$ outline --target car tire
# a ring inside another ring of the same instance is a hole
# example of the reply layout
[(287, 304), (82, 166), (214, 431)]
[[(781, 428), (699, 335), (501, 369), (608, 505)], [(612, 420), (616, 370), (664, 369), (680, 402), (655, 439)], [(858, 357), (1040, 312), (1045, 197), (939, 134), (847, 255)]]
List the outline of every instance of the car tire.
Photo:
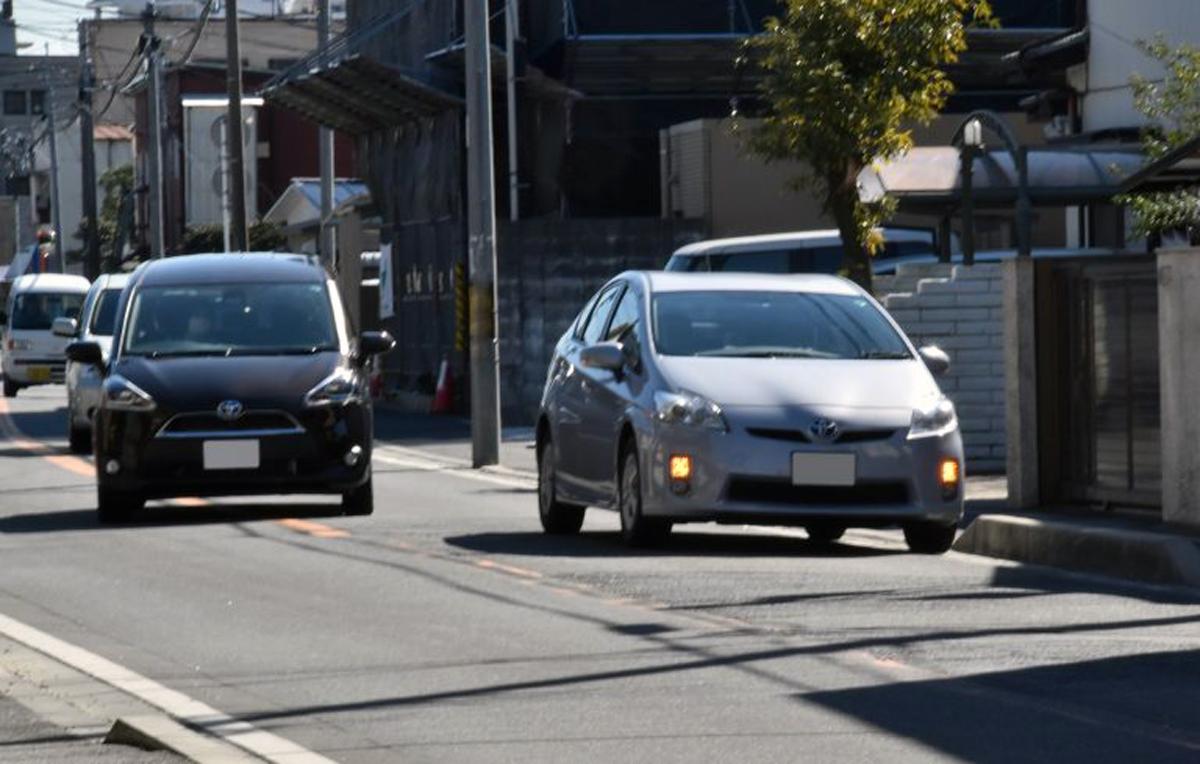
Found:
[(805, 526), (806, 533), (810, 541), (816, 544), (830, 544), (840, 539), (844, 534), (847, 529), (845, 525), (834, 523), (816, 523)]
[(915, 553), (936, 555), (944, 553), (950, 549), (957, 532), (957, 526), (931, 522), (913, 522), (904, 526), (904, 536), (910, 550)]
[(551, 441), (544, 438), (538, 449), (537, 458), (537, 470), (538, 474), (537, 489), (539, 517), (544, 533), (552, 535), (573, 535), (579, 533), (584, 520), (586, 507), (560, 502), (557, 497), (557, 468)]
[(100, 523), (107, 524), (125, 522), (135, 517), (144, 507), (145, 499), (139, 494), (132, 492), (99, 487), (98, 494), (97, 516)]
[(342, 509), (344, 515), (359, 516), (373, 515), (373, 480), (369, 476), (364, 484), (342, 495)]
[(86, 454), (91, 453), (92, 447), (91, 428), (79, 427), (74, 423), (75, 418), (73, 412), (68, 407), (68, 434), (69, 450), (75, 454)]
[(3, 394), (5, 398), (15, 398), (20, 390), (20, 385), (12, 381), (11, 382), (6, 376), (3, 382)]
[(626, 544), (632, 547), (651, 547), (663, 543), (671, 533), (673, 525), (670, 521), (648, 518), (643, 513), (643, 495), (641, 487), (640, 465), (636, 448), (630, 445), (623, 452), (619, 477), (618, 506), (620, 516), (622, 537)]

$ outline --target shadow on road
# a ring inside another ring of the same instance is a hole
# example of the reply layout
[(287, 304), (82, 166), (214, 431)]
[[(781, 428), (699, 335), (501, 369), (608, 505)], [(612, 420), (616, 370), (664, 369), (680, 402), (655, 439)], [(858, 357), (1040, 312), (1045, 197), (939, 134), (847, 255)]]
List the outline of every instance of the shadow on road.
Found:
[(43, 533), (86, 530), (107, 530), (117, 528), (176, 526), (215, 524), (226, 524), (290, 518), (318, 518), (343, 516), (339, 504), (224, 504), (199, 507), (182, 507), (151, 505), (133, 520), (124, 523), (105, 525), (99, 523), (94, 509), (79, 509), (12, 515), (0, 518), (0, 534)]
[(674, 532), (661, 547), (650, 549), (632, 549), (623, 544), (619, 534), (610, 532), (593, 532), (571, 537), (552, 536), (536, 532), (498, 532), (446, 537), (444, 543), (474, 552), (549, 557), (610, 557), (616, 555), (674, 556), (815, 557), (839, 558), (883, 556), (905, 553), (900, 550), (842, 544), (819, 544), (795, 537), (762, 535)]
[(66, 428), (67, 424), (67, 410), (65, 406), (60, 406), (51, 410), (29, 412), (19, 411), (11, 411), (7, 414), (20, 432), (31, 438), (41, 440), (65, 440), (67, 436)]

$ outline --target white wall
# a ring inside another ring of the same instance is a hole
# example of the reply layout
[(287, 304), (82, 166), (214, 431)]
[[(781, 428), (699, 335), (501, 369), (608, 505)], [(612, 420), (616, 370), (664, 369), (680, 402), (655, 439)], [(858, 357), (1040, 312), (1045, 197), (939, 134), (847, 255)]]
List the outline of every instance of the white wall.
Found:
[(1083, 127), (1086, 132), (1110, 128), (1142, 126), (1146, 120), (1134, 107), (1129, 80), (1134, 73), (1153, 79), (1162, 76), (1161, 68), (1152, 60), (1143, 55), (1136, 45), (1138, 40), (1149, 40), (1161, 33), (1172, 46), (1184, 43), (1200, 46), (1200, 0), (1090, 0), (1088, 5), (1090, 42), (1090, 53), (1087, 68), (1087, 90), (1082, 103)]

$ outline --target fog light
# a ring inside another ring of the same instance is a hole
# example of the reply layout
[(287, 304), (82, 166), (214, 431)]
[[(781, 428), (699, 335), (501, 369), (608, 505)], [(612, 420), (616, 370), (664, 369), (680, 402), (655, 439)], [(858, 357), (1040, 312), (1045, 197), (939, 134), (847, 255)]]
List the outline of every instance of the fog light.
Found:
[(354, 467), (361, 461), (363, 450), (360, 446), (356, 445), (350, 448), (343, 458), (344, 464), (348, 467)]
[(115, 475), (121, 470), (120, 464), (117, 460), (113, 459), (106, 462), (105, 467), (105, 472), (109, 475)]
[(692, 475), (692, 461), (690, 455), (671, 455), (669, 462), (669, 476), (674, 481), (689, 481)]
[(943, 498), (948, 500), (957, 497), (960, 480), (960, 467), (959, 462), (955, 459), (943, 459), (939, 465), (938, 476), (939, 482), (942, 488)]

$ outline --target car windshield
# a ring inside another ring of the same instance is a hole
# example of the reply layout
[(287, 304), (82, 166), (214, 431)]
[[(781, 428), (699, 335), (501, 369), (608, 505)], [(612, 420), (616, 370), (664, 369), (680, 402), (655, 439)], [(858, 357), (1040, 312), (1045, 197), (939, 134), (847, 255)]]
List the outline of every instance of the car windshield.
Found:
[(154, 357), (193, 355), (253, 355), (310, 353), (339, 348), (330, 299), (324, 285), (311, 283), (248, 283), (183, 286), (146, 287), (138, 290), (133, 300), (124, 346), (124, 354)]
[(92, 313), (89, 329), (90, 334), (100, 336), (111, 336), (114, 332), (117, 309), (121, 293), (121, 289), (108, 289), (101, 292), (97, 299), (97, 303)]
[(14, 303), (11, 328), (15, 330), (49, 330), (55, 318), (64, 317), (77, 318), (79, 314), (84, 298), (83, 294), (71, 293), (27, 292), (16, 296)]
[(695, 291), (658, 294), (653, 301), (653, 321), (656, 346), (659, 354), (673, 356), (848, 359), (907, 359), (912, 357), (903, 339), (874, 304), (863, 296), (789, 292), (743, 291)]

